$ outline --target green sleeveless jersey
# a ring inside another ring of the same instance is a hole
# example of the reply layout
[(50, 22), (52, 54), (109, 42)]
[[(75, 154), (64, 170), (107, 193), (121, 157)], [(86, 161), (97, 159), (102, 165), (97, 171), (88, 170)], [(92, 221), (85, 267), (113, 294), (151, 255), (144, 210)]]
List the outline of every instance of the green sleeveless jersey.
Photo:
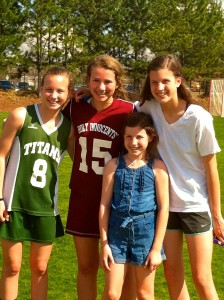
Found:
[(54, 129), (50, 131), (45, 128), (38, 110), (38, 106), (36, 104), (27, 107), (27, 111), (23, 127), (16, 135), (10, 155), (4, 180), (3, 193), (7, 211), (18, 211), (37, 216), (53, 216), (58, 214), (58, 167), (65, 153), (71, 125), (69, 120), (61, 114), (61, 118), (59, 123)]

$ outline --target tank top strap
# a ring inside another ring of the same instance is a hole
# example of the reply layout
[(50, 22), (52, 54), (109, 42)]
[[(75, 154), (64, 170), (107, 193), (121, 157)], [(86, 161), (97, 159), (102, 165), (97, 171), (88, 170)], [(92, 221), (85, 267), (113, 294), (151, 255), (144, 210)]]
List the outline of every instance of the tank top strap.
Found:
[(126, 165), (125, 162), (123, 154), (119, 154), (119, 156), (117, 158), (118, 168), (122, 168)]
[(147, 166), (148, 164), (148, 167), (152, 169), (152, 166), (154, 162), (154, 159), (151, 159), (149, 160)]

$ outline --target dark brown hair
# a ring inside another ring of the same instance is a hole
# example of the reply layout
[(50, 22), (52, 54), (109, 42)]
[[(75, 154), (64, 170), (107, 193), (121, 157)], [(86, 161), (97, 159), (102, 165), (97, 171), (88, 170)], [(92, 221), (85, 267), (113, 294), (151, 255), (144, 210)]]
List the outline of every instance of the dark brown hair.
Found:
[(178, 98), (182, 99), (188, 103), (195, 103), (195, 102), (191, 93), (187, 85), (186, 84), (183, 76), (182, 67), (178, 59), (173, 55), (170, 54), (166, 55), (158, 56), (149, 63), (147, 70), (147, 76), (140, 96), (142, 104), (146, 101), (150, 101), (153, 97), (150, 86), (150, 72), (153, 71), (157, 71), (161, 69), (167, 69), (173, 72), (173, 73), (176, 78), (179, 77), (181, 78), (181, 83), (179, 87), (177, 88), (177, 92)]
[(149, 115), (142, 112), (137, 112), (128, 116), (125, 121), (124, 125), (123, 134), (125, 134), (125, 128), (128, 127), (139, 127), (145, 130), (147, 135), (153, 137), (152, 141), (150, 142), (149, 143), (146, 152), (146, 159), (147, 159), (158, 156), (157, 151), (157, 147), (159, 140), (159, 138), (155, 129), (152, 117)]

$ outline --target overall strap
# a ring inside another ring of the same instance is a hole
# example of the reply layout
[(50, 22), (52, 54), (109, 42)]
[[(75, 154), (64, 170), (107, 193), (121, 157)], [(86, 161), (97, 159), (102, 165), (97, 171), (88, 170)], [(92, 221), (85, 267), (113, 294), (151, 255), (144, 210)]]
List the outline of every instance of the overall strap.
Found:
[(149, 160), (147, 166), (148, 164), (148, 168), (149, 166), (152, 170), (152, 166), (154, 162), (154, 159), (153, 158)]
[(118, 156), (116, 161), (118, 165), (118, 167), (122, 168), (123, 167), (126, 165), (125, 162), (123, 154), (120, 153)]

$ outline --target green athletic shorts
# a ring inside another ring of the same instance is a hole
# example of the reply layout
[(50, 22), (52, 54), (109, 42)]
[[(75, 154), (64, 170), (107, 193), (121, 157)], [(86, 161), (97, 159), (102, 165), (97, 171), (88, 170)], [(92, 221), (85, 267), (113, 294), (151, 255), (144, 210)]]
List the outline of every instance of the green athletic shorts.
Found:
[(28, 241), (32, 241), (42, 243), (52, 243), (54, 239), (60, 237), (64, 235), (64, 230), (60, 215), (54, 216), (35, 216), (20, 212), (9, 212), (9, 221), (7, 222), (0, 223), (0, 238), (11, 240), (17, 242)]

